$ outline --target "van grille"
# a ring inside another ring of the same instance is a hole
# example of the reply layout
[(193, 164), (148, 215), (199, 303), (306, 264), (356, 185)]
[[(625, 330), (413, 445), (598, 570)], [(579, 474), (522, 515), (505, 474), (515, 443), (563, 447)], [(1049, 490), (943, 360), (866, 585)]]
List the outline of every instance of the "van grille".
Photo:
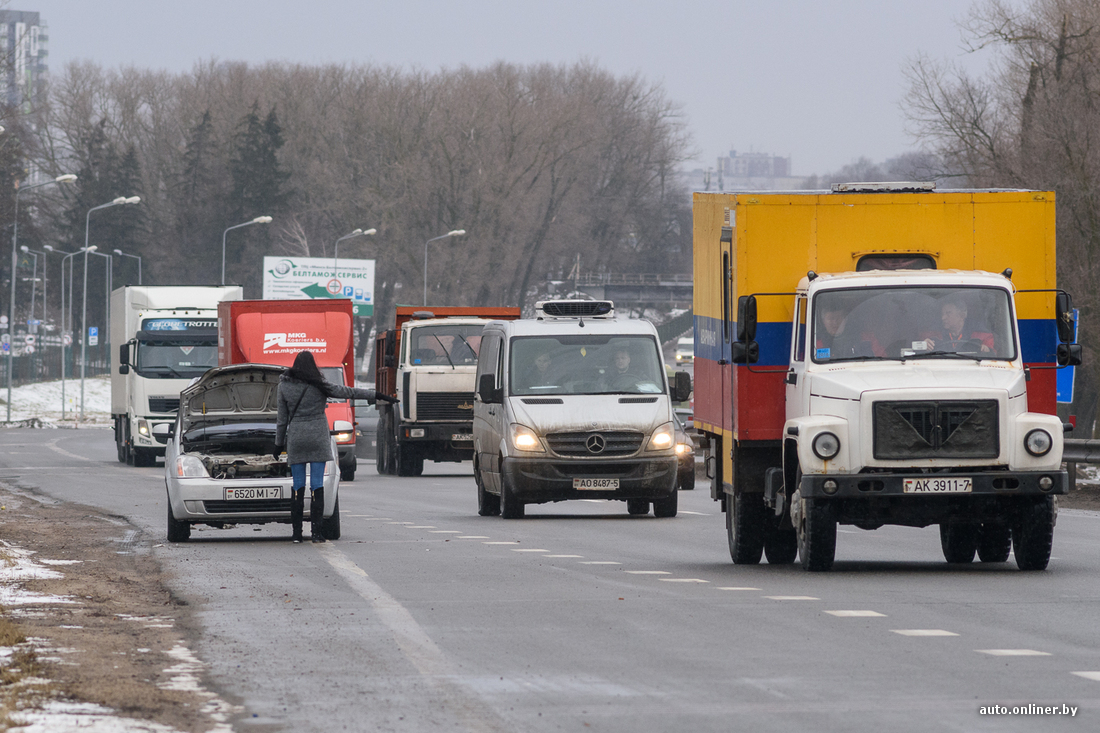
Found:
[(416, 413), (418, 421), (472, 421), (474, 396), (472, 392), (464, 393), (417, 393), (416, 398)]
[(602, 457), (631, 455), (639, 450), (644, 437), (642, 433), (631, 431), (610, 431), (606, 432), (592, 431), (550, 434), (546, 436), (550, 448), (558, 455), (567, 456)]
[(173, 413), (178, 411), (181, 400), (177, 397), (150, 397), (149, 399), (149, 409), (151, 413)]
[(945, 458), (996, 458), (999, 454), (998, 403), (994, 400), (940, 401), (878, 402), (874, 404), (873, 454), (876, 459)]

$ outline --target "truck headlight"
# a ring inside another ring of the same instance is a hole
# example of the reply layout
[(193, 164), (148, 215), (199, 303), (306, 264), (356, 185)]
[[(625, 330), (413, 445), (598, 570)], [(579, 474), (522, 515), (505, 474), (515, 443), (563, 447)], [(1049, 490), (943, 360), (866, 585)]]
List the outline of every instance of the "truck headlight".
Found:
[(178, 477), (189, 478), (199, 478), (208, 477), (208, 473), (204, 465), (200, 459), (194, 456), (185, 454), (177, 456), (176, 461), (176, 471)]
[(814, 454), (819, 458), (823, 460), (829, 460), (835, 457), (839, 453), (840, 447), (840, 442), (838, 437), (834, 434), (830, 432), (822, 432), (813, 439), (811, 446)]
[(139, 434), (144, 437), (148, 437), (150, 434), (150, 428), (147, 420), (143, 419), (139, 419), (137, 422), (137, 430)]
[(1046, 455), (1051, 449), (1053, 445), (1053, 440), (1050, 434), (1046, 430), (1040, 429), (1033, 429), (1026, 434), (1024, 441), (1024, 446), (1028, 453), (1034, 456), (1038, 457)]
[(652, 435), (647, 446), (647, 450), (665, 450), (671, 448), (674, 444), (675, 438), (672, 423), (666, 423), (655, 430)]
[(540, 440), (536, 433), (531, 429), (525, 426), (517, 424), (511, 424), (511, 440), (516, 449), (520, 451), (533, 452), (545, 452)]

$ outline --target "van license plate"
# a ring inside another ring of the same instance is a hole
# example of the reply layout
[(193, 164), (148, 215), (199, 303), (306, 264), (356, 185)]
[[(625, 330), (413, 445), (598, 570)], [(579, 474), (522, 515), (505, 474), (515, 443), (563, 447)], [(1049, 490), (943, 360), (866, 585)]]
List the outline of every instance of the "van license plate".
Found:
[(472, 442), (474, 438), (472, 433), (456, 433), (452, 435), (452, 441), (465, 442)]
[(619, 479), (615, 478), (573, 478), (573, 488), (579, 490), (614, 490), (619, 488)]
[(904, 479), (903, 488), (903, 493), (919, 493), (924, 494), (947, 493), (970, 493), (972, 489), (972, 480), (968, 478), (922, 478), (920, 479)]
[(280, 487), (237, 487), (237, 488), (224, 488), (224, 497), (226, 501), (239, 500), (276, 499), (282, 498), (282, 492)]

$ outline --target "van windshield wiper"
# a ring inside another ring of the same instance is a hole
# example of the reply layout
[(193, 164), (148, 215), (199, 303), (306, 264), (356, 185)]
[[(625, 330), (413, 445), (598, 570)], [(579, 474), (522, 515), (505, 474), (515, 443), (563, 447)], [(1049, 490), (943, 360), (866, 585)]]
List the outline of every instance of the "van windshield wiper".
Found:
[(831, 363), (857, 361), (904, 361), (904, 359), (897, 357), (891, 357), (872, 355), (870, 356), (858, 356), (834, 357), (823, 361), (823, 363)]
[(908, 359), (915, 359), (931, 357), (949, 357), (954, 358), (967, 359), (979, 362), (984, 360), (988, 357), (956, 352), (940, 350), (933, 350), (935, 351), (919, 352), (900, 357), (902, 362)]

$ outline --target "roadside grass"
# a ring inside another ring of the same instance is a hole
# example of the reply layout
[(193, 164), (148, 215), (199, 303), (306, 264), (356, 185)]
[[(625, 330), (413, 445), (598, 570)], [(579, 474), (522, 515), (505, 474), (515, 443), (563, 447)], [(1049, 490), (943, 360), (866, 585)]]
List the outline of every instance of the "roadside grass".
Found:
[(27, 643), (27, 637), (19, 626), (6, 617), (6, 610), (0, 605), (0, 649), (11, 649), (11, 656), (0, 664), (0, 732), (26, 725), (11, 717), (20, 710), (38, 706), (53, 693), (52, 684), (41, 676), (42, 669), (35, 653), (29, 646), (18, 648)]

